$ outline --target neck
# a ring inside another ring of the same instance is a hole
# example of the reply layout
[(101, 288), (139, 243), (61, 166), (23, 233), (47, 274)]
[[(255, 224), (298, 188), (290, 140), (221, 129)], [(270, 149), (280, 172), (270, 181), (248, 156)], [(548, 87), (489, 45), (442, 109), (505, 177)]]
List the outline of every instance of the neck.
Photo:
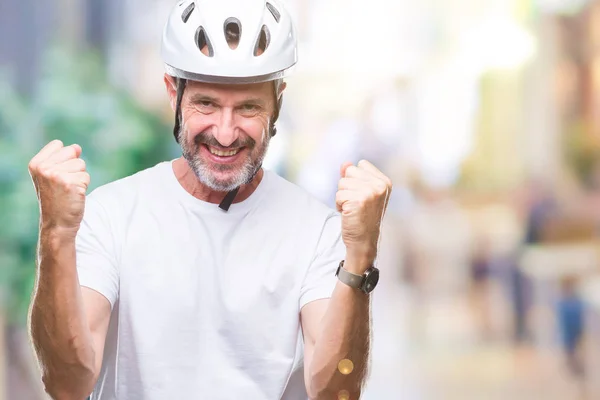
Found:
[[(189, 193), (196, 198), (203, 201), (215, 204), (221, 203), (227, 192), (216, 191), (212, 189), (200, 182), (183, 157), (182, 157), (173, 162), (173, 170), (177, 179), (183, 188)], [(262, 167), (256, 174), (254, 178), (249, 184), (241, 186), (233, 204), (246, 200), (256, 190), (264, 175)]]

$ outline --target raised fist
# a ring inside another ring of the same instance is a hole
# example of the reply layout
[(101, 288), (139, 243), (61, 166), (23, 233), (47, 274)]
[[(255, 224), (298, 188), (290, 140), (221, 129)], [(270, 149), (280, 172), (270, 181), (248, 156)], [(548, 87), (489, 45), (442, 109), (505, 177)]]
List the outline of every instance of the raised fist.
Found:
[(40, 207), (40, 229), (57, 229), (63, 233), (75, 236), (79, 228), (84, 213), (86, 193), (90, 181), (90, 177), (86, 170), (85, 162), (80, 157), (82, 149), (79, 145), (64, 146), (62, 142), (57, 139), (48, 144), (36, 155), (32, 159), (29, 164), (29, 170), (37, 195)]
[[(341, 178), (338, 185), (338, 191), (336, 197), (336, 206), (342, 217), (342, 237), (347, 249), (347, 257), (359, 262), (352, 265), (361, 265), (365, 268), (374, 261), (377, 255), (377, 250), (382, 220), (384, 215), (392, 188), (392, 181), (368, 161), (362, 160), (356, 166), (351, 163), (344, 163), (341, 168)], [(365, 271), (350, 271), (361, 274)]]

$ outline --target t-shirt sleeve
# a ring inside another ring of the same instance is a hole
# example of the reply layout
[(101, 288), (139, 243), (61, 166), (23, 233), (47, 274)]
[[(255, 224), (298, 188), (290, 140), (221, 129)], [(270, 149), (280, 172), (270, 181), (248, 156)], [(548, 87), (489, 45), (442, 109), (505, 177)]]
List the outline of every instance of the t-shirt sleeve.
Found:
[(337, 281), (335, 274), (341, 260), (345, 258), (346, 249), (341, 236), (341, 217), (339, 213), (332, 213), (325, 221), (319, 240), (316, 251), (303, 283), (300, 299), (300, 308), (312, 301), (331, 297)]
[(112, 232), (109, 217), (104, 208), (93, 196), (88, 196), (83, 219), (76, 238), (76, 259), (79, 281), (80, 285), (97, 291), (108, 299), (112, 309), (118, 297), (119, 285), (119, 276), (115, 254), (115, 244), (114, 232)]

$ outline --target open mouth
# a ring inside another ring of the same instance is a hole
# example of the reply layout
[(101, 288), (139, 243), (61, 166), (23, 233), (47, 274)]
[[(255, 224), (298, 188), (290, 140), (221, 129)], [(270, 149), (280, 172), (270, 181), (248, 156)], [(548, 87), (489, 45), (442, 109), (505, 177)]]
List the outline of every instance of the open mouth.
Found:
[(206, 146), (210, 153), (217, 156), (222, 157), (230, 157), (234, 156), (239, 153), (242, 149), (242, 148), (231, 150), (226, 151), (220, 150), (210, 146)]
[(215, 148), (211, 146), (205, 145), (201, 146), (206, 158), (216, 163), (221, 164), (233, 164), (238, 162), (239, 158), (243, 156), (245, 147), (241, 147), (236, 149), (226, 150)]

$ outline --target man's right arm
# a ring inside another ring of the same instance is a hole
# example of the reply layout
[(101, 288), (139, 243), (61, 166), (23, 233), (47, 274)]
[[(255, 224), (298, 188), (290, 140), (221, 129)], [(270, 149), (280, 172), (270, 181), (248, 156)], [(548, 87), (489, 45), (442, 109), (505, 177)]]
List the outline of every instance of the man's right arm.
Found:
[[(111, 307), (109, 300), (98, 293), (80, 287), (76, 259), (76, 238), (81, 227), (86, 203), (86, 194), (90, 181), (84, 160), (80, 158), (82, 150), (78, 145), (64, 146), (61, 141), (55, 139), (38, 152), (29, 163), (29, 169), (40, 206), (40, 234), (38, 248), (36, 283), (30, 308), (29, 323), (31, 337), (42, 372), (42, 378), (47, 392), (56, 400), (83, 400), (90, 394), (98, 378), (102, 362), (103, 349), (110, 317)], [(89, 259), (84, 264), (91, 264)]]
[(52, 398), (58, 400), (83, 400), (90, 394), (98, 378), (101, 366), (105, 340), (111, 313), (111, 304), (104, 296), (93, 290), (85, 287), (80, 287), (76, 267), (75, 238), (69, 234), (63, 235), (59, 230), (42, 230), (40, 234), (36, 285), (32, 301), (29, 325), (31, 337), (42, 371), (42, 377), (45, 388)]

